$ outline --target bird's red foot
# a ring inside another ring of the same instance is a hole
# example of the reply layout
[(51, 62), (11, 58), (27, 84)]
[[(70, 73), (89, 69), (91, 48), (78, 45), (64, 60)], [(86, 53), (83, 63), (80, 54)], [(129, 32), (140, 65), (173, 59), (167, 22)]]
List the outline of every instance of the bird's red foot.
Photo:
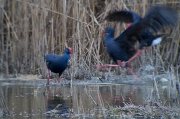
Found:
[(128, 61), (124, 62), (124, 61), (117, 60), (117, 64), (122, 67), (124, 68), (129, 67), (130, 67), (130, 62)]
[(127, 67), (126, 69), (131, 73), (136, 80), (140, 80), (139, 79), (136, 74), (135, 74), (131, 68)]
[(58, 84), (60, 81), (60, 75), (56, 80), (56, 84)]
[(127, 62), (123, 62), (125, 63), (125, 67), (131, 67), (130, 62), (129, 61), (125, 61)]
[(126, 66), (126, 62), (122, 62), (121, 65), (121, 67), (125, 68)]
[(56, 84), (60, 83), (58, 82), (60, 81), (56, 80)]
[(46, 85), (49, 85), (50, 79), (50, 73), (48, 68), (46, 69), (47, 75), (47, 80)]
[(130, 67), (130, 62), (128, 61), (124, 62), (124, 61), (117, 60), (117, 64), (122, 67), (124, 68), (129, 67)]

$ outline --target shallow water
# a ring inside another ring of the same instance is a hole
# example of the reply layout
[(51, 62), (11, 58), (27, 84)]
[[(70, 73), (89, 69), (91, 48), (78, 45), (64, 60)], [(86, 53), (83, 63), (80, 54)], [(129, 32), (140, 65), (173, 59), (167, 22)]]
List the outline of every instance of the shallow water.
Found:
[[(34, 82), (12, 81), (1, 81), (1, 86), (0, 91), (1, 89), (0, 111), (1, 117), (5, 118), (18, 119), (30, 118), (37, 119), (62, 118), (71, 118), (69, 117), (78, 118), (82, 117), (95, 118), (103, 118), (106, 110), (111, 107), (123, 107), (125, 104), (144, 105), (146, 104), (146, 99), (153, 98), (153, 99), (157, 97), (154, 90), (153, 86), (138, 85), (118, 84), (101, 84), (71, 85), (73, 86), (67, 85), (54, 85), (46, 86), (38, 81)], [(176, 95), (172, 96), (170, 95), (168, 86), (161, 86), (158, 91), (162, 100), (166, 100), (164, 105), (171, 105), (171, 106), (179, 104), (179, 99)], [(2, 113), (6, 112), (9, 111), (9, 116)]]

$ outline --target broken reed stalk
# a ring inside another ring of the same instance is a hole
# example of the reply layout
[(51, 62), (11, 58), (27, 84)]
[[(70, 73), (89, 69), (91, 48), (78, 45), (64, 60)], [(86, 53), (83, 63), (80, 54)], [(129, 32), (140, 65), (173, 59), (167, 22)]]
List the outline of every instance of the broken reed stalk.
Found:
[[(105, 49), (103, 38), (101, 32), (104, 27), (109, 25), (115, 27), (115, 36), (119, 35), (124, 29), (124, 24), (120, 23), (111, 23), (104, 21), (104, 18), (110, 10), (119, 9), (127, 9), (132, 10), (143, 16), (147, 10), (149, 6), (156, 4), (165, 4), (179, 10), (178, 6), (179, 4), (174, 1), (160, 2), (156, 0), (150, 1), (139, 0), (130, 2), (117, 0), (110, 1), (96, 0), (90, 0), (86, 1), (82, 0), (69, 1), (65, 0), (55, 1), (50, 1), (46, 0), (42, 1), (33, 1), (29, 0), (25, 1), (19, 0), (14, 0), (10, 1), (2, 0), (1, 3), (2, 5), (0, 13), (0, 18), (4, 20), (1, 24), (0, 31), (0, 72), (4, 73), (8, 75), (8, 73), (13, 74), (16, 72), (20, 73), (41, 74), (45, 77), (45, 69), (44, 54), (51, 53), (61, 54), (65, 47), (69, 46), (73, 48), (73, 53), (71, 57), (71, 68), (67, 70), (71, 71), (71, 78), (86, 78), (93, 75), (96, 76), (93, 72), (92, 64), (98, 64), (109, 63), (110, 59)], [(152, 47), (142, 53), (132, 64), (134, 69), (138, 69), (143, 66), (149, 64), (153, 66), (154, 62), (157, 62), (154, 66), (158, 72), (162, 70), (167, 70), (169, 63), (177, 67), (180, 58), (179, 51), (179, 45), (180, 41), (178, 31), (179, 33), (179, 24), (177, 24), (177, 28), (170, 33), (166, 30), (167, 36), (163, 40), (161, 44), (156, 47)], [(62, 74), (67, 74), (67, 71)]]
[(158, 92), (157, 82), (155, 78), (154, 72), (153, 71), (153, 76), (154, 86), (154, 90), (157, 95), (157, 98), (160, 99), (159, 90)]

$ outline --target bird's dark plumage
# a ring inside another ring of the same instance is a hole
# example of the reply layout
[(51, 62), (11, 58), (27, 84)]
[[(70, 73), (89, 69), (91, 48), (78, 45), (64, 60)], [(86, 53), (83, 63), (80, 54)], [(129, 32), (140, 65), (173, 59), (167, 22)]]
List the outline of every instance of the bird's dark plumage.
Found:
[(49, 54), (45, 55), (45, 58), (47, 66), (48, 69), (55, 73), (59, 73), (59, 78), (63, 72), (67, 67), (68, 65), (68, 61), (70, 58), (71, 50), (73, 50), (69, 47), (67, 48), (65, 48), (64, 53), (61, 55), (53, 54)]
[[(126, 61), (130, 58), (131, 58), (133, 54), (134, 54), (136, 50), (133, 45), (135, 44), (135, 41), (131, 40), (132, 41), (128, 41), (126, 35), (123, 35), (124, 32), (118, 37), (115, 39), (114, 38), (114, 30), (110, 27), (106, 27), (105, 32), (106, 33), (105, 37), (104, 41), (105, 40), (106, 47), (107, 51), (112, 59), (116, 62), (117, 60)], [(120, 38), (121, 35), (124, 38)]]
[[(105, 19), (109, 21), (119, 21), (127, 23), (131, 23), (130, 27), (125, 30), (126, 33), (124, 34), (128, 35), (128, 40), (132, 40), (130, 39), (132, 38), (140, 43), (140, 49), (147, 46), (151, 46), (153, 42), (153, 40), (157, 38), (163, 36), (161, 35), (154, 36), (153, 33), (155, 33), (160, 30), (166, 26), (171, 26), (169, 27), (176, 26), (176, 25), (178, 21), (178, 17), (177, 12), (173, 9), (169, 7), (165, 6), (154, 6), (150, 8), (142, 19), (139, 15), (132, 11), (122, 10), (124, 11), (115, 11), (107, 15), (107, 16)], [(122, 36), (119, 36), (119, 38), (122, 38)], [(147, 42), (149, 43), (146, 43)], [(144, 44), (141, 44), (142, 43)]]
[(159, 30), (165, 26), (166, 25), (170, 26), (174, 26), (176, 25), (178, 21), (178, 17), (177, 12), (173, 9), (169, 7), (165, 6), (152, 6), (154, 7), (150, 7), (150, 8), (146, 13), (144, 17), (145, 18), (142, 18), (136, 13), (132, 11), (125, 10), (119, 11), (114, 11), (108, 14), (105, 18), (106, 20), (111, 21), (119, 21), (127, 23), (134, 23), (138, 22), (138, 24), (134, 26), (138, 26), (140, 27), (136, 27), (136, 31), (138, 28), (138, 31), (143, 29), (143, 30), (148, 27), (148, 28), (152, 29), (157, 32)]
[(109, 15), (105, 17), (106, 20), (111, 21), (121, 21), (127, 23), (132, 23), (140, 20), (141, 19), (142, 19), (139, 15), (132, 11), (124, 10), (120, 11), (114, 11), (109, 14), (107, 14)]
[(177, 13), (174, 9), (164, 6), (154, 6), (149, 9), (143, 19), (139, 15), (132, 11), (124, 11), (126, 10), (120, 11), (115, 11), (109, 14), (105, 19), (109, 21), (120, 21), (128, 23), (131, 23), (130, 27), (129, 27), (116, 38), (114, 39), (112, 35), (110, 34), (114, 34), (114, 30), (110, 27), (106, 27), (105, 32), (107, 33), (105, 37), (105, 41), (107, 49), (107, 50), (112, 58), (116, 61), (117, 60), (126, 61), (133, 56), (133, 55), (136, 51), (135, 47), (134, 46), (138, 40), (140, 44), (139, 49), (143, 49), (143, 47), (145, 47), (153, 45), (158, 44), (161, 40), (162, 35), (155, 35), (155, 36), (152, 34), (162, 29), (166, 26), (174, 26), (176, 25), (178, 21), (178, 17)]

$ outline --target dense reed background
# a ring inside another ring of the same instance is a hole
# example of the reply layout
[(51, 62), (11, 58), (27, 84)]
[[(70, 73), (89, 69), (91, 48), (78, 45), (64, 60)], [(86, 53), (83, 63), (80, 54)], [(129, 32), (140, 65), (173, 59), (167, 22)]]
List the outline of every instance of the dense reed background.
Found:
[[(66, 72), (70, 74), (71, 77), (79, 78), (82, 76), (88, 76), (95, 75), (92, 65), (96, 63), (109, 63), (110, 59), (105, 49), (103, 39), (102, 30), (105, 26), (110, 25), (114, 27), (116, 32), (115, 37), (124, 30), (124, 24), (120, 23), (109, 23), (103, 20), (109, 11), (115, 9), (127, 9), (132, 10), (143, 16), (148, 8), (152, 5), (158, 4), (171, 6), (179, 12), (180, 0), (1, 0), (0, 3), (0, 54), (0, 72), (3, 74), (16, 74), (20, 73), (27, 74), (40, 74), (45, 76), (45, 70), (46, 66), (44, 60), (44, 55), (48, 53), (54, 53), (61, 54), (65, 47), (69, 46), (73, 48), (73, 53), (71, 57), (71, 66)], [(161, 72), (165, 72), (172, 68), (169, 67), (175, 67), (175, 71), (178, 71), (180, 59), (180, 46), (179, 23), (177, 27), (172, 30), (165, 29), (163, 32), (167, 34), (160, 45), (148, 49), (142, 52), (141, 56), (132, 63), (133, 69), (137, 69), (141, 70), (144, 66), (149, 65), (154, 66), (156, 71)]]

